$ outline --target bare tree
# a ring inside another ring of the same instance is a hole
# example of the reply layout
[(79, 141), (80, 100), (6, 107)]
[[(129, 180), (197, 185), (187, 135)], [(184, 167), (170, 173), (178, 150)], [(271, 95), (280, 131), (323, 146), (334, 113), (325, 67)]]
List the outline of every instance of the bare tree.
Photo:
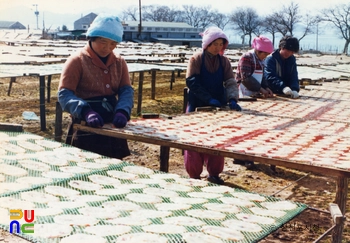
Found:
[(289, 30), (286, 23), (289, 22), (284, 20), (283, 12), (282, 11), (280, 12), (276, 12), (271, 15), (273, 19), (271, 20), (275, 21), (274, 26), (277, 31), (277, 33), (281, 33), (283, 37), (284, 36), (288, 34)]
[(344, 4), (338, 5), (333, 8), (325, 9), (321, 11), (322, 13), (322, 19), (323, 21), (327, 21), (334, 24), (335, 27), (338, 28), (340, 35), (345, 39), (345, 43), (344, 48), (342, 53), (347, 55), (348, 51), (350, 42), (350, 3), (346, 4)]
[(294, 31), (297, 23), (301, 22), (302, 17), (299, 12), (299, 5), (294, 3), (293, 1), (289, 6), (283, 6), (282, 10), (278, 13), (277, 14), (279, 20), (278, 24), (282, 30), (283, 33), (280, 34), (286, 35), (285, 31), (289, 32), (290, 36), (294, 36)]
[(317, 17), (312, 16), (308, 14), (302, 16), (299, 9), (299, 5), (293, 2), (292, 2), (287, 6), (283, 6), (282, 10), (278, 12), (272, 13), (272, 20), (276, 22), (274, 26), (277, 30), (280, 33), (284, 36), (288, 34), (294, 37), (294, 31), (296, 30), (297, 26), (301, 27), (301, 35), (298, 39), (299, 41), (309, 34), (313, 33), (313, 29), (318, 22)]
[(213, 12), (213, 16), (212, 23), (214, 24), (218, 27), (222, 29), (223, 29), (227, 26), (230, 21), (229, 17), (227, 15), (220, 13), (216, 10)]
[(276, 18), (275, 14), (271, 14), (267, 16), (266, 16), (262, 22), (263, 31), (266, 32), (270, 33), (272, 36), (272, 40), (274, 46), (275, 42), (276, 34), (278, 33), (277, 29), (278, 29), (277, 23), (275, 18)]
[(318, 16), (313, 16), (309, 14), (306, 14), (303, 19), (302, 26), (303, 24), (303, 30), (302, 34), (299, 38), (299, 40), (303, 39), (306, 35), (314, 33), (314, 29), (317, 24), (319, 23), (319, 19)]
[(131, 6), (129, 6), (129, 7), (122, 11), (122, 19), (125, 20), (129, 20), (136, 21), (140, 18), (138, 18), (139, 12), (139, 7), (135, 5)]
[(209, 26), (212, 23), (213, 19), (213, 11), (211, 11), (211, 6), (201, 6), (197, 7), (193, 5), (183, 5), (184, 13), (184, 21), (190, 25), (196, 28), (205, 28)]
[(150, 5), (146, 6), (143, 6), (142, 9), (143, 15), (142, 19), (146, 21), (150, 21), (161, 22), (159, 21), (166, 22), (178, 22), (183, 20), (183, 16), (180, 10), (176, 9), (172, 9), (167, 6), (159, 5)]
[(233, 12), (231, 13), (230, 18), (229, 16), (231, 23), (232, 21), (233, 28), (241, 33), (242, 40), (242, 44), (244, 44), (244, 40), (245, 36), (249, 36), (249, 45), (251, 45), (252, 38), (252, 34), (259, 35), (261, 31), (261, 23), (260, 18), (257, 13), (255, 9), (247, 7), (243, 8), (239, 8)]

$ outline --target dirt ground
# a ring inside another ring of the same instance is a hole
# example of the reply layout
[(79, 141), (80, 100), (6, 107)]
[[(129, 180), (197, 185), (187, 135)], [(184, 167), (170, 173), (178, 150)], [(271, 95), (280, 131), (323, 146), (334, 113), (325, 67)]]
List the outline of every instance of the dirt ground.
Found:
[[(304, 203), (313, 208), (319, 209), (324, 211), (307, 209), (276, 232), (271, 234), (261, 241), (265, 243), (280, 242), (313, 242), (332, 226), (331, 216), (327, 213), (329, 205), (335, 198), (336, 185), (334, 178), (302, 172), (281, 167), (277, 167), (276, 172), (272, 171), (268, 165), (256, 164), (255, 170), (247, 170), (244, 166), (232, 164), (233, 159), (225, 158), (225, 170), (221, 175), (226, 185), (250, 191), (281, 198)], [(26, 77), (18, 78), (11, 91), (11, 96), (7, 95), (9, 79), (0, 79), (0, 122), (22, 124), (25, 131), (34, 133), (54, 140), (56, 94), (59, 76), (53, 76), (52, 85), (51, 102), (46, 104), (47, 131), (40, 131), (40, 121), (29, 121), (22, 118), (23, 111), (32, 111), (39, 116), (39, 85), (38, 78), (32, 77)], [(151, 75), (146, 73), (143, 91), (142, 113), (154, 112), (171, 115), (181, 113), (183, 104), (184, 72), (177, 78), (171, 91), (169, 82), (171, 77), (169, 72), (157, 73), (156, 100), (150, 100), (150, 85)], [(154, 169), (159, 169), (159, 146), (152, 145), (133, 141), (129, 141), (129, 146), (132, 154), (124, 159), (128, 161)], [(169, 172), (187, 176), (184, 168), (182, 151), (177, 149), (170, 149)], [(11, 235), (7, 232), (1, 231), (0, 242), (28, 242), (20, 238)], [(347, 220), (344, 229), (343, 242), (350, 242), (350, 221)], [(137, 95), (137, 74), (134, 81), (135, 96), (135, 103), (132, 116), (136, 119)], [(63, 114), (63, 128), (65, 133), (69, 118), (68, 113)], [(327, 235), (321, 242), (331, 242), (331, 236)], [(347, 211), (347, 217), (350, 218), (350, 205), (348, 202)], [(202, 175), (204, 181), (206, 177), (205, 168)]]

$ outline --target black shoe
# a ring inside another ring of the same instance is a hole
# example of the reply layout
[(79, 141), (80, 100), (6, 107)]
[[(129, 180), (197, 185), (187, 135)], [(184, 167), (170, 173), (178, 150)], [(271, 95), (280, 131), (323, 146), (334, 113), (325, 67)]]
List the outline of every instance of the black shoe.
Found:
[(254, 169), (255, 167), (254, 162), (252, 161), (246, 160), (234, 159), (233, 163), (236, 164), (243, 165), (249, 170)]
[(270, 165), (270, 169), (274, 172), (278, 172), (276, 170), (276, 165)]
[(234, 158), (233, 164), (235, 164), (244, 165), (246, 161), (245, 160), (235, 159)]
[(222, 179), (218, 176), (208, 176), (207, 180), (210, 182), (220, 185), (224, 185), (224, 180)]
[(252, 161), (245, 161), (245, 162), (244, 166), (248, 169), (246, 170), (251, 170), (255, 168), (254, 162)]

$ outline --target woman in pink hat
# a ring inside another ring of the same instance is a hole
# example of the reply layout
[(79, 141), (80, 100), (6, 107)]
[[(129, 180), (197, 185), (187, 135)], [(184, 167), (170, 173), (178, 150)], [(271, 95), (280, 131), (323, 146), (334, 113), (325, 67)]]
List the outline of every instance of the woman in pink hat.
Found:
[[(228, 106), (233, 110), (240, 111), (241, 107), (237, 104), (238, 98), (238, 88), (233, 73), (231, 64), (227, 57), (223, 57), (224, 51), (228, 45), (228, 39), (222, 30), (216, 27), (211, 27), (202, 32), (202, 52), (195, 53), (190, 59), (187, 67), (186, 80), (187, 87), (189, 87), (187, 112), (195, 111), (197, 107), (210, 106), (219, 107)], [(199, 180), (205, 163), (209, 174), (208, 181), (218, 184), (224, 184), (224, 181), (218, 176), (223, 170), (225, 157), (205, 154), (188, 150), (184, 152), (184, 162), (186, 170), (190, 177)]]
[(263, 80), (263, 75), (264, 59), (274, 50), (272, 42), (268, 38), (263, 36), (255, 37), (252, 44), (253, 49), (242, 55), (239, 61), (236, 73), (236, 79), (239, 84), (239, 94), (240, 98), (248, 96), (255, 96), (260, 94), (264, 97), (272, 97), (273, 93), (268, 87), (268, 83)]
[[(239, 97), (241, 98), (249, 96), (253, 96), (262, 95), (263, 98), (273, 97), (273, 92), (268, 88), (268, 84), (263, 78), (263, 74), (264, 60), (269, 54), (273, 52), (273, 44), (268, 38), (263, 36), (255, 37), (252, 44), (253, 49), (249, 51), (242, 55), (239, 61), (237, 68), (236, 75), (236, 79), (239, 84)], [(235, 159), (233, 164), (239, 164), (244, 165), (248, 169), (254, 169), (254, 162), (247, 160), (241, 160)]]

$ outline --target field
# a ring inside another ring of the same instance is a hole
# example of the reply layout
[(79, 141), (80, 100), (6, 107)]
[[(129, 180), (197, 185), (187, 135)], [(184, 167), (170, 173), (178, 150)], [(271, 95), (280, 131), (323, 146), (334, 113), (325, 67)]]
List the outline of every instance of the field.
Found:
[[(302, 172), (281, 167), (277, 167), (276, 172), (272, 171), (268, 165), (257, 164), (255, 170), (247, 170), (242, 166), (233, 164), (233, 159), (225, 158), (225, 170), (222, 175), (226, 185), (268, 195), (276, 193), (275, 197), (301, 202), (315, 208), (328, 211), (328, 205), (334, 201), (336, 185), (333, 178)], [(26, 77), (18, 78), (12, 89), (10, 97), (7, 93), (9, 79), (0, 79), (0, 122), (22, 124), (25, 131), (34, 133), (54, 140), (56, 94), (59, 76), (55, 75), (52, 81), (52, 89), (51, 102), (46, 104), (47, 131), (40, 131), (40, 121), (29, 121), (22, 118), (23, 111), (32, 111), (39, 116), (39, 88), (38, 79), (33, 77)], [(183, 104), (183, 89), (185, 85), (184, 73), (177, 77), (171, 91), (169, 82), (171, 77), (169, 72), (157, 72), (156, 100), (150, 100), (150, 85), (151, 75), (146, 72), (143, 93), (142, 112), (146, 113), (151, 112), (171, 115), (181, 113)], [(328, 213), (314, 210), (306, 210), (283, 227), (260, 242), (312, 242), (322, 235), (326, 230), (332, 226), (331, 217)], [(126, 161), (154, 169), (159, 169), (159, 146), (151, 145), (133, 141), (129, 141), (129, 145), (132, 155), (125, 158)], [(186, 176), (183, 164), (182, 150), (171, 149), (169, 163), (169, 172)], [(27, 242), (2, 231), (0, 235), (0, 241), (4, 240), (8, 242)], [(350, 242), (350, 223), (347, 219), (343, 236), (344, 242)], [(135, 102), (132, 117), (137, 118), (136, 110), (137, 104), (137, 75), (135, 75), (134, 87), (135, 91)], [(70, 116), (64, 112), (63, 121), (63, 128), (65, 133)], [(327, 236), (322, 242), (331, 242), (331, 237)], [(348, 202), (347, 215), (350, 218), (350, 207)], [(206, 170), (204, 169), (202, 180), (206, 178)]]

